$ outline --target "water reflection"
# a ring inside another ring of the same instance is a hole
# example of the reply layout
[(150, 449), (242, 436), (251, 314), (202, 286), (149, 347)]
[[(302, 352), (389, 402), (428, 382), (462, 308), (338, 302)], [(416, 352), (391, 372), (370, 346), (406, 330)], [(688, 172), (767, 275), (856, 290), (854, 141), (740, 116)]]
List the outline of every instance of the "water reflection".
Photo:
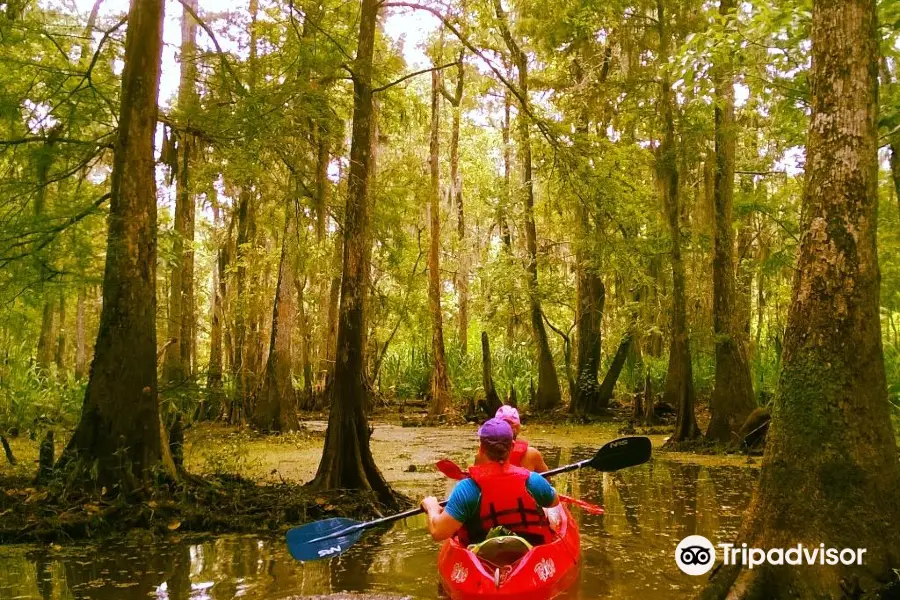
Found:
[[(99, 546), (75, 546), (56, 551), (23, 547), (0, 547), (0, 595), (2, 599), (180, 600), (283, 599), (340, 592), (375, 593), (418, 598), (438, 598), (436, 560), (438, 547), (425, 537), (423, 517), (396, 524), (392, 529), (368, 533), (357, 546), (339, 558), (324, 562), (296, 563), (290, 557), (281, 537), (227, 536), (207, 540), (152, 542), (123, 541)], [(710, 467), (656, 460), (646, 465), (610, 475), (584, 471), (554, 480), (560, 491), (606, 506), (606, 515), (596, 516), (573, 510), (582, 528), (583, 560), (580, 583), (569, 598), (689, 598), (704, 580), (683, 575), (674, 564), (673, 551), (680, 538), (697, 532), (716, 542), (733, 540), (755, 479), (755, 472), (735, 467)], [(592, 449), (576, 448), (547, 452), (553, 463), (574, 461), (591, 456)]]

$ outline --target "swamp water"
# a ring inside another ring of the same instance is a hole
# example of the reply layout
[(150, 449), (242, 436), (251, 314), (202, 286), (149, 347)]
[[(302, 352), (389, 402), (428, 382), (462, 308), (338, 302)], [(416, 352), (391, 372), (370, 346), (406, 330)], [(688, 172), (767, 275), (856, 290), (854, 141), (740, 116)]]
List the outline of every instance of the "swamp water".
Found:
[[(313, 563), (293, 562), (281, 537), (227, 535), (214, 538), (146, 543), (123, 541), (102, 545), (55, 547), (14, 546), (0, 547), (0, 600), (36, 599), (171, 600), (291, 599), (348, 592), (370, 599), (439, 597), (436, 563), (438, 545), (426, 537), (423, 516), (395, 524), (391, 529), (368, 532), (357, 545), (339, 558)], [(582, 566), (579, 583), (566, 598), (689, 598), (707, 578), (682, 575), (674, 561), (674, 549), (682, 537), (701, 533), (715, 543), (733, 541), (751, 494), (757, 472), (744, 467), (703, 465), (674, 461), (662, 456), (645, 465), (612, 474), (602, 474), (585, 470), (553, 479), (560, 492), (605, 506), (605, 516), (588, 515), (577, 508), (572, 509), (582, 533)], [(591, 449), (577, 447), (549, 450), (545, 454), (550, 467), (589, 457)], [(430, 492), (441, 495), (443, 480)]]

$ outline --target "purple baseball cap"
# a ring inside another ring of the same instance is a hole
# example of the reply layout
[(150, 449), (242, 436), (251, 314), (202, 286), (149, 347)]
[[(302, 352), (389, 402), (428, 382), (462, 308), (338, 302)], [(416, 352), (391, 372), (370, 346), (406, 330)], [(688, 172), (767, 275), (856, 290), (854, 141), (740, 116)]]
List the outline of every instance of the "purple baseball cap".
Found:
[(503, 405), (496, 411), (495, 418), (504, 420), (508, 422), (512, 425), (520, 425), (520, 418), (518, 410), (514, 407), (507, 405)]
[(511, 442), (514, 440), (514, 434), (511, 425), (505, 420), (497, 418), (492, 418), (484, 423), (478, 431), (478, 435), (481, 440), (496, 442), (508, 441)]

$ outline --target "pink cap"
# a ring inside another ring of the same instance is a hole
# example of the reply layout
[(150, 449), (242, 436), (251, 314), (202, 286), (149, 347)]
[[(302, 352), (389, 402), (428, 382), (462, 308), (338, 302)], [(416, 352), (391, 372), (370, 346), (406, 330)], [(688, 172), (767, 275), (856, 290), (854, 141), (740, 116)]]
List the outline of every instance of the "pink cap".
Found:
[(517, 408), (507, 405), (503, 405), (496, 411), (495, 418), (504, 420), (513, 425), (520, 425), (520, 418)]

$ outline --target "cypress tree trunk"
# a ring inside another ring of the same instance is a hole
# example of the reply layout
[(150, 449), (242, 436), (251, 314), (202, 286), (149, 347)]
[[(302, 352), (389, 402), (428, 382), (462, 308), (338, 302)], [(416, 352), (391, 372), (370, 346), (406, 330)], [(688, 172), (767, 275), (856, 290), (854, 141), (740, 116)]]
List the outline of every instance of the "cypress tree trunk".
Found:
[(375, 122), (372, 82), (375, 37), (377, 26), (378, 0), (361, 0), (360, 25), (357, 56), (353, 66), (354, 103), (349, 180), (343, 232), (343, 274), (341, 285), (335, 372), (331, 388), (331, 405), (322, 458), (311, 486), (320, 489), (354, 489), (371, 490), (382, 503), (396, 504), (395, 494), (375, 464), (369, 445), (369, 432), (365, 409), (368, 404), (369, 389), (366, 381), (365, 332), (365, 300), (368, 293), (371, 246), (369, 185), (372, 169), (373, 138)]
[(470, 254), (466, 239), (465, 216), (462, 183), (459, 171), (459, 146), (461, 111), (461, 106), (464, 90), (464, 65), (465, 51), (461, 50), (458, 59), (456, 87), (454, 95), (448, 97), (452, 107), (452, 119), (450, 149), (450, 173), (451, 199), (457, 210), (457, 232), (459, 247), (458, 275), (456, 279), (457, 290), (459, 298), (459, 326), (458, 335), (461, 352), (466, 356), (468, 348), (467, 344), (469, 319), (468, 313), (469, 291), (469, 268)]
[[(736, 137), (734, 115), (734, 75), (730, 55), (725, 53), (722, 64), (716, 66), (715, 72), (717, 101), (715, 107), (715, 130), (716, 168), (714, 174), (715, 234), (715, 254), (713, 264), (713, 279), (715, 350), (716, 361), (715, 382), (711, 400), (711, 421), (706, 433), (707, 439), (725, 443), (731, 442), (733, 437), (756, 406), (745, 344), (746, 338), (735, 318), (734, 236), (732, 218), (734, 183)], [(733, 18), (737, 0), (720, 0), (719, 11), (724, 18)]]
[(167, 335), (170, 340), (177, 340), (167, 346), (163, 366), (163, 378), (165, 382), (175, 383), (183, 381), (185, 376), (183, 365), (181, 336), (183, 291), (182, 276), (183, 272), (182, 265), (184, 253), (184, 208), (183, 199), (180, 193), (180, 183), (177, 183), (176, 202), (173, 227), (175, 234), (173, 238), (173, 252), (174, 262), (170, 265), (169, 276), (169, 301), (167, 317)]
[[(40, 333), (38, 340), (36, 359), (38, 367), (45, 372), (49, 370), (54, 361), (57, 339), (55, 306), (53, 301), (45, 297), (43, 307)], [(53, 152), (54, 140), (59, 136), (60, 130), (57, 126), (48, 133), (48, 141), (44, 143), (38, 152), (36, 159), (36, 164), (38, 188), (34, 204), (34, 215), (39, 221), (44, 215), (45, 209), (49, 174), (53, 159)], [(37, 260), (41, 286), (50, 278), (50, 273), (44, 261)]]
[[(656, 168), (662, 202), (671, 236), (670, 256), (673, 270), (673, 283), (670, 354), (663, 399), (677, 409), (677, 417), (675, 430), (670, 440), (676, 442), (698, 437), (699, 433), (694, 412), (695, 402), (686, 315), (685, 269), (681, 249), (680, 208), (677, 158), (671, 90), (668, 76), (664, 70), (661, 84), (660, 97), (663, 125), (663, 134), (656, 158)], [(657, 11), (660, 42), (660, 64), (665, 66), (669, 57), (669, 32), (666, 20), (664, 0), (657, 0)]]
[(619, 345), (607, 372), (600, 385), (597, 394), (597, 405), (593, 411), (589, 410), (591, 412), (600, 412), (599, 409), (608, 408), (610, 401), (613, 397), (616, 384), (628, 357), (633, 340), (633, 336), (631, 332), (627, 332), (621, 341)]
[(53, 363), (55, 350), (54, 343), (57, 338), (54, 304), (49, 301), (45, 301), (43, 307), (41, 325), (37, 348), (37, 364), (40, 369), (46, 372)]
[(508, 213), (512, 201), (511, 182), (512, 173), (511, 140), (510, 130), (511, 126), (511, 106), (510, 93), (508, 89), (504, 89), (504, 119), (502, 125), (503, 155), (503, 178), (504, 184), (498, 214), (498, 220), (505, 250), (512, 255), (512, 239)]
[[(527, 106), (521, 104), (517, 122), (522, 166), (522, 184), (524, 189), (525, 211), (525, 231), (527, 255), (528, 290), (531, 323), (538, 356), (538, 386), (535, 395), (533, 409), (538, 410), (549, 410), (559, 405), (561, 401), (560, 386), (544, 322), (538, 287), (538, 275), (536, 229), (534, 215), (534, 190), (532, 156), (529, 121), (526, 114)], [(519, 92), (526, 100), (528, 96), (528, 58), (515, 41), (509, 29), (507, 16), (499, 0), (494, 0), (494, 7), (505, 43), (513, 57), (518, 73)]]
[(493, 415), (502, 404), (494, 384), (492, 376), (492, 362), (489, 341), (486, 331), (481, 333), (482, 361), (482, 380), (485, 393), (485, 404), (490, 415)]
[(878, 42), (875, 0), (817, 0), (813, 3), (812, 24), (811, 117), (807, 147), (806, 180), (801, 216), (802, 235), (783, 350), (783, 364), (758, 487), (744, 521), (740, 541), (759, 548), (791, 547), (802, 541), (807, 547), (866, 548), (862, 565), (783, 567), (762, 565), (751, 570), (731, 566), (719, 570), (705, 591), (706, 598), (750, 598), (773, 597), (823, 598), (876, 597), (876, 588), (896, 579), (900, 549), (893, 534), (900, 519), (900, 466), (889, 414), (879, 315), (879, 272), (876, 241), (877, 177), (877, 68)]
[(100, 329), (80, 421), (58, 464), (60, 468), (81, 467), (81, 481), (86, 482), (96, 474), (97, 485), (134, 489), (160, 475), (174, 478), (176, 474), (161, 421), (157, 391), (156, 347), (156, 251), (157, 209), (153, 142), (156, 128), (164, 4), (163, 0), (134, 0), (129, 11), (118, 131), (112, 171), (110, 212)]
[(430, 393), (429, 416), (435, 416), (443, 414), (447, 411), (450, 397), (450, 387), (443, 335), (441, 302), (440, 251), (440, 181), (439, 158), (440, 118), (440, 80), (438, 71), (434, 70), (432, 74), (431, 105), (430, 166), (429, 208), (430, 224), (430, 240), (428, 265), (429, 279), (428, 295), (432, 329), (432, 368), (430, 378)]
[(325, 363), (324, 367), (325, 375), (325, 388), (328, 388), (333, 379), (336, 361), (339, 301), (341, 292), (341, 274), (343, 250), (343, 242), (340, 233), (335, 233), (333, 243), (333, 256), (332, 265), (334, 272), (330, 282), (327, 310), (327, 327), (325, 341)]
[(254, 409), (252, 423), (258, 430), (284, 432), (296, 430), (299, 426), (296, 409), (297, 400), (292, 381), (293, 361), (293, 329), (296, 311), (295, 302), (295, 277), (294, 254), (292, 250), (296, 243), (295, 207), (288, 206), (273, 311), (270, 350), (261, 386)]
[(55, 357), (55, 362), (57, 369), (57, 376), (61, 381), (65, 381), (65, 374), (68, 349), (68, 335), (66, 329), (66, 306), (64, 294), (60, 293), (59, 297), (58, 312), (59, 316), (57, 332), (57, 343)]
[[(602, 315), (605, 302), (605, 288), (601, 279), (594, 270), (584, 263), (583, 250), (576, 251), (578, 267), (577, 292), (577, 327), (578, 349), (577, 379), (571, 412), (581, 414), (598, 411), (606, 407), (598, 396), (599, 389), (597, 375), (600, 364)], [(586, 216), (580, 213), (580, 219), (586, 220)], [(583, 232), (588, 232), (585, 224)]]
[(76, 310), (75, 354), (75, 379), (79, 381), (85, 377), (87, 369), (85, 319), (86, 289), (83, 284), (79, 289)]
[(244, 409), (249, 403), (249, 399), (254, 387), (254, 379), (250, 364), (250, 355), (252, 354), (253, 340), (248, 334), (249, 313), (251, 308), (247, 290), (247, 272), (245, 255), (254, 233), (253, 215), (254, 211), (253, 193), (247, 185), (242, 187), (238, 202), (237, 217), (238, 227), (236, 247), (237, 266), (235, 276), (235, 316), (233, 358), (233, 369), (235, 381), (235, 397), (232, 401), (232, 408), (229, 420), (233, 424), (242, 423), (245, 417)]

